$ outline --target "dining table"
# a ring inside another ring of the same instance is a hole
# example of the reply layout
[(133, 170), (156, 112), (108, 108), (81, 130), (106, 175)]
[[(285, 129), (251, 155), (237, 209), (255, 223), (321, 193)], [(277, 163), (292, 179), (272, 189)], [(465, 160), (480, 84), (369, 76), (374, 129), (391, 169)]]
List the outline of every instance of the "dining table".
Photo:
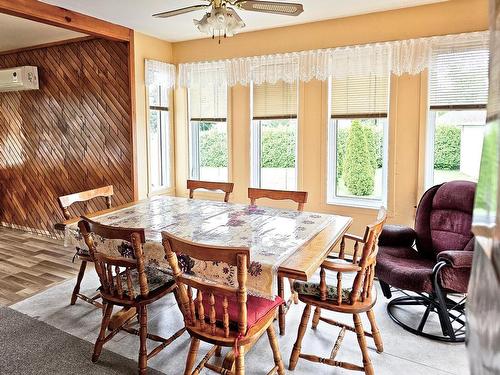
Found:
[[(87, 217), (102, 224), (130, 228), (144, 228), (146, 241), (143, 247), (146, 265), (168, 273), (169, 269), (162, 243), (161, 233), (165, 231), (193, 242), (221, 246), (248, 247), (250, 251), (250, 263), (247, 287), (248, 293), (259, 297), (272, 299), (277, 295), (284, 299), (285, 290), (283, 282), (285, 278), (308, 281), (344, 235), (352, 223), (352, 218), (345, 216), (329, 214), (206, 200), (200, 200), (162, 195), (87, 214)], [(236, 282), (235, 269), (221, 262), (207, 262), (194, 259), (183, 259), (182, 269), (193, 275), (234, 287)], [(78, 228), (79, 217), (56, 224), (55, 228), (64, 231), (65, 245), (72, 248), (79, 247), (84, 248), (85, 244)], [(291, 305), (291, 298), (278, 309), (280, 334), (284, 335), (286, 314)], [(108, 245), (105, 239), (101, 239), (99, 251), (114, 252), (126, 247), (116, 246), (111, 240)]]

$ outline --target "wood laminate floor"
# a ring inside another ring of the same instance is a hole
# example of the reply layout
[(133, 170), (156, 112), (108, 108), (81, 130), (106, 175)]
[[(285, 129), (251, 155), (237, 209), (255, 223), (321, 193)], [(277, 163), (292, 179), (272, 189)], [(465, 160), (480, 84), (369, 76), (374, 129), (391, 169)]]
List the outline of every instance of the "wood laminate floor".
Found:
[(76, 276), (80, 265), (78, 259), (72, 264), (73, 252), (71, 248), (63, 246), (63, 241), (8, 228), (0, 227), (0, 305), (10, 305), (36, 294), (56, 284)]

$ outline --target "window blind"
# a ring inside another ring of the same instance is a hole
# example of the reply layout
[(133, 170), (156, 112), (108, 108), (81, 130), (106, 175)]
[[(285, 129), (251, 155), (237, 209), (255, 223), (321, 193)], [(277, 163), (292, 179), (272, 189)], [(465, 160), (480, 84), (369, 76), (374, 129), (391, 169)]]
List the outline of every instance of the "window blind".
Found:
[(297, 83), (287, 83), (283, 81), (280, 81), (274, 84), (265, 83), (260, 85), (253, 85), (253, 118), (257, 120), (291, 118), (297, 118), (298, 97), (297, 90), (298, 90)]
[(362, 76), (350, 76), (346, 78), (336, 79), (331, 79), (331, 118), (357, 117), (386, 117), (388, 111), (389, 89), (389, 75), (380, 76), (373, 74)]
[(479, 108), (486, 106), (488, 97), (488, 70), (489, 50), (487, 41), (475, 41), (472, 43), (441, 45), (435, 48), (432, 52), (429, 79), (429, 101), (431, 109), (456, 109)]
[(189, 101), (190, 109), (189, 107), (190, 119), (193, 121), (225, 121), (227, 117), (227, 87), (218, 85), (204, 85), (202, 86), (196, 86), (190, 89), (189, 90)]

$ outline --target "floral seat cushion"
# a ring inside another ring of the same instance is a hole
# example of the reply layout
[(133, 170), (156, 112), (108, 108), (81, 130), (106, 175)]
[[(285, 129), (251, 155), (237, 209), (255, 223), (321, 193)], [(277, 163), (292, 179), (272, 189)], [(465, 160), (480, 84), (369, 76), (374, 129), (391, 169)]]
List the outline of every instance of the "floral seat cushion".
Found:
[[(160, 288), (165, 286), (169, 286), (173, 285), (175, 281), (172, 276), (166, 273), (155, 267), (146, 267), (146, 275), (148, 283), (149, 292), (151, 293)], [(140, 291), (139, 275), (137, 270), (131, 270), (132, 285), (134, 294), (134, 297), (140, 296), (141, 292)], [(120, 275), (122, 286), (125, 291), (128, 291), (127, 282), (127, 278), (125, 273), (121, 273)]]
[[(318, 271), (311, 279), (312, 280), (306, 282), (295, 280), (293, 286), (295, 291), (300, 294), (311, 296), (320, 297), (320, 275)], [(356, 274), (356, 272), (342, 272), (342, 299), (345, 303), (350, 301), (350, 295)], [(337, 273), (332, 271), (325, 270), (326, 274), (327, 294), (327, 299), (333, 300), (337, 300)], [(336, 263), (348, 263), (348, 262), (340, 260), (335, 260)]]
[(76, 247), (76, 254), (77, 256), (81, 256), (90, 257), (90, 253), (88, 249), (86, 248)]

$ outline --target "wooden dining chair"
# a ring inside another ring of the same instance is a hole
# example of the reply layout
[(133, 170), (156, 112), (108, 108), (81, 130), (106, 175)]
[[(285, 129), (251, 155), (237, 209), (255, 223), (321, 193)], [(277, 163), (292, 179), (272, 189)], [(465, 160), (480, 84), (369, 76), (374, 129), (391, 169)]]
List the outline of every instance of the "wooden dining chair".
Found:
[(307, 202), (308, 192), (298, 191), (277, 190), (254, 188), (248, 188), (248, 198), (250, 199), (251, 205), (256, 205), (256, 199), (267, 198), (273, 200), (291, 200), (297, 203), (299, 211), (303, 211), (304, 205)]
[[(78, 217), (79, 215), (72, 216), (70, 212), (70, 206), (79, 202), (86, 202), (101, 197), (105, 198), (106, 207), (111, 209), (111, 201), (113, 194), (113, 185), (103, 187), (58, 197), (58, 201), (65, 219), (68, 220), (74, 217)], [(70, 302), (72, 306), (76, 303), (77, 297), (99, 308), (102, 308), (102, 304), (97, 301), (100, 297), (100, 294), (98, 293), (91, 297), (85, 295), (80, 292), (81, 283), (84, 275), (87, 264), (87, 262), (92, 262), (88, 252), (84, 249), (77, 248), (75, 256), (79, 258), (81, 262), (80, 269), (77, 278), (76, 284), (73, 290)]]
[(234, 187), (234, 183), (218, 182), (207, 181), (191, 180), (187, 180), (187, 189), (189, 189), (189, 198), (193, 199), (194, 191), (198, 189), (203, 189), (213, 191), (221, 191), (225, 193), (224, 198), (224, 202), (228, 202), (230, 195), (233, 191)]
[[(307, 201), (308, 193), (303, 191), (297, 191), (277, 190), (254, 188), (248, 188), (248, 197), (250, 200), (251, 205), (256, 205), (256, 200), (258, 199), (265, 198), (273, 200), (292, 200), (298, 204), (297, 211), (303, 211), (304, 205)], [(285, 321), (284, 317), (286, 314), (292, 303), (298, 304), (298, 295), (293, 289), (293, 279), (288, 279), (290, 286), (291, 296), (284, 305), (280, 306), (279, 319), (279, 326), (281, 335), (285, 334)], [(284, 298), (283, 283), (283, 277), (278, 277), (278, 287), (280, 296)]]
[[(274, 366), (269, 374), (277, 373), (281, 375), (285, 373), (273, 325), (277, 307), (283, 302), (278, 296), (274, 301), (249, 295), (246, 288), (248, 267), (250, 263), (249, 248), (221, 247), (197, 244), (178, 238), (164, 231), (162, 237), (167, 259), (172, 269), (178, 288), (178, 297), (179, 306), (183, 314), (186, 327), (191, 336), (191, 343), (184, 373), (185, 375), (198, 374), (204, 367), (220, 374), (230, 375), (243, 375), (245, 371), (244, 357), (246, 347), (251, 346), (266, 330), (274, 358)], [(224, 262), (230, 266), (236, 267), (238, 287), (231, 287), (197, 278), (182, 271), (179, 260), (185, 262), (186, 258), (210, 262)], [(215, 353), (220, 352), (221, 347), (234, 347), (235, 365), (235, 371), (233, 372), (208, 362)], [(192, 371), (198, 352), (200, 340), (214, 345), (194, 370)], [(197, 290), (195, 297), (192, 288)]]
[[(153, 267), (146, 267), (144, 259), (143, 248), (145, 241), (144, 229), (131, 229), (106, 226), (83, 217), (78, 226), (88, 248), (101, 284), (100, 290), (104, 306), (104, 310), (99, 335), (95, 343), (92, 361), (96, 362), (99, 358), (103, 345), (111, 339), (121, 330), (140, 336), (139, 358), (138, 362), (139, 374), (147, 374), (147, 361), (157, 354), (185, 332), (183, 327), (168, 339), (148, 333), (148, 306), (159, 299), (176, 290), (175, 281), (171, 276)], [(111, 329), (110, 323), (114, 305), (129, 308), (135, 308), (137, 314), (132, 315), (120, 325)], [(117, 245), (117, 256), (112, 256), (100, 252), (93, 236), (97, 236), (99, 240), (110, 241)], [(160, 343), (149, 354), (147, 350), (147, 338)], [(139, 321), (139, 329), (132, 328), (131, 322), (137, 316)]]
[[(338, 260), (333, 261), (327, 260), (322, 263), (318, 281), (307, 282), (296, 281), (293, 286), (298, 293), (300, 301), (306, 304), (300, 323), (297, 338), (290, 358), (289, 369), (294, 371), (299, 358), (352, 370), (362, 371), (369, 375), (375, 374), (368, 352), (365, 336), (373, 337), (378, 353), (383, 352), (383, 345), (380, 332), (377, 326), (373, 310), (376, 300), (376, 290), (373, 285), (378, 244), (378, 239), (386, 220), (386, 210), (381, 207), (375, 222), (367, 226), (364, 237), (346, 234), (343, 238)], [(302, 353), (301, 345), (310, 316), (311, 306), (316, 306), (311, 328), (316, 329), (320, 321), (342, 328), (328, 358)], [(346, 332), (351, 331), (356, 333), (363, 360), (363, 366), (337, 360), (336, 357)], [(347, 314), (353, 314), (354, 327), (322, 316), (321, 313), (322, 309)], [(354, 240), (354, 252), (352, 261), (344, 260), (345, 239)], [(360, 317), (360, 313), (366, 313), (371, 326), (371, 332), (365, 332)], [(359, 244), (363, 245), (360, 253)]]

